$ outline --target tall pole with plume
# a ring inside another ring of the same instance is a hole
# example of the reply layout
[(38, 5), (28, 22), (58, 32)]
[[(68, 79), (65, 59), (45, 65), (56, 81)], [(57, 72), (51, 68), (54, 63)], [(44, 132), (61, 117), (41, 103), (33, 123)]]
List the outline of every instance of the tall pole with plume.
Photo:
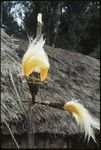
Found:
[(48, 59), (48, 57), (46, 53), (43, 48), (44, 44), (45, 44), (45, 40), (43, 39), (42, 30), (42, 15), (40, 12), (37, 17), (37, 32), (36, 37), (35, 39), (29, 38), (29, 45), (27, 50), (22, 59), (22, 70), (23, 74), (25, 77), (29, 86), (29, 89), (31, 93), (32, 97), (31, 101), (29, 103), (28, 117), (27, 121), (28, 129), (28, 147), (31, 148), (35, 148), (34, 138), (34, 134), (32, 120), (32, 107), (35, 103), (35, 98), (37, 94), (38, 90), (38, 86), (40, 83), (41, 82), (45, 80), (48, 74), (48, 70), (50, 66)]

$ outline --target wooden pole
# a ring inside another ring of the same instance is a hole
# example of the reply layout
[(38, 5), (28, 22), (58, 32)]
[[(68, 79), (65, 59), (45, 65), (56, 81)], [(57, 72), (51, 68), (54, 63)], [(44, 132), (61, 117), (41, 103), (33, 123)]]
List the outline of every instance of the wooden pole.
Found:
[[(32, 124), (32, 119), (33, 115), (32, 111), (32, 107), (35, 103), (35, 99), (38, 91), (38, 84), (35, 83), (35, 84), (32, 82), (30, 78), (28, 79), (26, 79), (29, 86), (29, 89), (31, 93), (32, 97), (31, 101), (29, 103), (29, 107), (27, 119), (28, 133), (28, 148), (35, 148), (35, 143), (34, 130), (34, 126), (33, 128), (34, 124), (33, 122)], [(37, 40), (39, 40), (42, 34), (42, 15), (40, 12), (37, 17), (37, 35), (36, 33)], [(38, 74), (36, 75), (37, 77), (38, 79)]]
[(40, 12), (37, 17), (37, 32), (36, 36), (38, 39), (36, 40), (39, 40), (40, 36), (41, 38), (42, 32), (42, 14)]
[(61, 102), (61, 103), (54, 102), (54, 103), (49, 101), (39, 102), (36, 101), (35, 103), (43, 105), (46, 105), (52, 107), (56, 109), (57, 107), (57, 109), (61, 109), (64, 110), (63, 106), (64, 106), (65, 103)]

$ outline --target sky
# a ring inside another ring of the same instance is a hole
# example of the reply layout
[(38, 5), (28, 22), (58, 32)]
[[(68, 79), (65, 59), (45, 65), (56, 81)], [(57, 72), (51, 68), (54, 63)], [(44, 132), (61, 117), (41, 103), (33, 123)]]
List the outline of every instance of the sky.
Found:
[[(17, 4), (13, 7), (12, 7), (10, 12), (13, 16), (14, 20), (19, 24), (17, 25), (24, 27), (23, 24), (23, 20), (25, 16), (25, 9), (24, 5), (23, 5), (20, 3)], [(65, 12), (65, 10), (63, 7), (62, 12)], [(15, 1), (12, 1), (12, 3), (15, 3)], [(22, 16), (19, 15), (20, 13), (21, 15)]]
[[(13, 16), (14, 20), (18, 23), (19, 26), (22, 26), (23, 24), (23, 20), (25, 16), (24, 6), (20, 4), (16, 4), (15, 7), (12, 7), (10, 12)], [(20, 14), (21, 14), (21, 15), (20, 16)]]

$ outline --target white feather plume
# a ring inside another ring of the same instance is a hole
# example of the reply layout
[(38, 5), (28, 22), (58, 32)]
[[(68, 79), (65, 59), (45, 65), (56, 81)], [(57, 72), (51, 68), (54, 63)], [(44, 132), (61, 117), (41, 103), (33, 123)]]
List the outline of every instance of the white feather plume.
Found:
[(34, 39), (30, 39), (30, 42), (27, 50), (23, 57), (22, 62), (22, 71), (25, 76), (29, 76), (32, 72), (36, 72), (40, 73), (40, 78), (42, 81), (45, 80), (48, 74), (48, 70), (50, 66), (47, 54), (44, 50), (43, 45), (44, 47), (45, 41), (43, 38), (43, 34), (40, 38), (38, 37), (37, 37), (33, 40)]
[(99, 120), (92, 116), (86, 108), (84, 108), (84, 106), (80, 103), (77, 101), (69, 101), (71, 102), (67, 102), (64, 106), (64, 110), (65, 109), (71, 112), (72, 112), (72, 113), (75, 118), (77, 122), (80, 126), (81, 130), (84, 130), (85, 134), (85, 140), (88, 136), (88, 141), (90, 140), (90, 136), (96, 143), (96, 140), (94, 132), (93, 127), (99, 130), (100, 130), (100, 124)]

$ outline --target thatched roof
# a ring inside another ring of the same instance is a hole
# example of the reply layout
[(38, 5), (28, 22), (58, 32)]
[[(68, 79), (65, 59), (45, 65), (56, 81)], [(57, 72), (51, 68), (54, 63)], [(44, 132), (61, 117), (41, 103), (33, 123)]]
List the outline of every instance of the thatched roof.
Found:
[(16, 122), (20, 120), (21, 120), (21, 116), (24, 115), (24, 114), (27, 109), (27, 107), (26, 103), (24, 104), (23, 105), (23, 101), (25, 101), (25, 99), (29, 99), (30, 95), (29, 94), (29, 89), (26, 83), (22, 82), (24, 81), (23, 77), (21, 77), (21, 67), (20, 69), (21, 60), (18, 56), (15, 50), (17, 47), (17, 46), (14, 42), (11, 37), (6, 34), (2, 29), (1, 32), (1, 122), (5, 121), (6, 120), (7, 122), (11, 122), (15, 120)]
[[(42, 102), (47, 101), (54, 102), (58, 102), (60, 103), (69, 101), (74, 98), (80, 100), (83, 105), (94, 115), (99, 119), (100, 113), (100, 88), (99, 83), (100, 77), (100, 65), (99, 60), (97, 60), (88, 56), (85, 56), (79, 53), (67, 51), (62, 49), (57, 48), (53, 49), (53, 48), (49, 46), (45, 46), (45, 50), (48, 54), (51, 67), (49, 71), (48, 77), (45, 82), (41, 85), (39, 85), (39, 90), (35, 100), (38, 102)], [(18, 56), (22, 56), (18, 53), (24, 53), (25, 49), (22, 49), (22, 52), (20, 52), (20, 47), (17, 48), (16, 44), (12, 40), (12, 38), (7, 35), (3, 30), (1, 33), (2, 38), (1, 41), (1, 78), (2, 86), (1, 101), (3, 105), (1, 108), (1, 117), (2, 121), (6, 119), (13, 129), (12, 128), (13, 133), (25, 132), (26, 128), (24, 131), (24, 115), (28, 109), (28, 103), (22, 101), (29, 101), (31, 98), (29, 90), (24, 78), (21, 75), (21, 60)], [(33, 107), (33, 117), (32, 121), (33, 125), (33, 129), (35, 133), (52, 133), (57, 134), (70, 135), (77, 134), (81, 132), (75, 120), (69, 112), (61, 110), (47, 106), (44, 106), (40, 104), (34, 104)], [(17, 89), (17, 94), (14, 87), (14, 83)], [(18, 50), (17, 52), (15, 51), (16, 47)], [(12, 76), (14, 82), (12, 84)], [(9, 71), (11, 72), (9, 76)], [(20, 45), (21, 47), (21, 40)], [(16, 126), (15, 124), (16, 121)]]

